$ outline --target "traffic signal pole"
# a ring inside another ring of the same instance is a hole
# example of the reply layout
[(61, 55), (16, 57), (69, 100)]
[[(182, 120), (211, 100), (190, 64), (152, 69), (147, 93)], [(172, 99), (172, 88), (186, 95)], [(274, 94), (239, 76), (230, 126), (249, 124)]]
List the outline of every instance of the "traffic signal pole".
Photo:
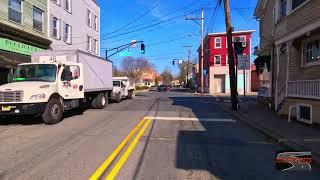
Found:
[(235, 72), (235, 66), (234, 55), (232, 43), (232, 35), (233, 29), (231, 23), (230, 11), (229, 0), (223, 0), (224, 2), (225, 18), (227, 35), (228, 49), (228, 57), (230, 58), (229, 62), (229, 66), (230, 82), (231, 94), (232, 110), (238, 110), (238, 102), (236, 85)]

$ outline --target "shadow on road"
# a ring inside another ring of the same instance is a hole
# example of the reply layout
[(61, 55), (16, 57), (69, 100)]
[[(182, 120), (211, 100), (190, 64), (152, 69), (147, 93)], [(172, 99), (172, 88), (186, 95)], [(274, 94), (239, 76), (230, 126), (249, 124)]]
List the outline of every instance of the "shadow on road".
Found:
[[(284, 149), (271, 140), (239, 122), (207, 122), (199, 120), (203, 130), (202, 131), (180, 130), (178, 133), (176, 145), (176, 160), (175, 164), (177, 169), (192, 170), (203, 170), (209, 172), (213, 176), (220, 179), (262, 179), (277, 179), (280, 172), (275, 169), (274, 160), (276, 151), (280, 151)], [(182, 106), (191, 109), (195, 116), (200, 119), (205, 118), (215, 119), (218, 121), (224, 119), (230, 119), (231, 117), (220, 109), (214, 101), (214, 97), (170, 97), (174, 106)], [(295, 173), (284, 175), (287, 177), (295, 177)], [(193, 129), (200, 129), (195, 126)], [(302, 175), (308, 175), (308, 171), (307, 173)], [(206, 102), (213, 102), (211, 103), (204, 103)]]

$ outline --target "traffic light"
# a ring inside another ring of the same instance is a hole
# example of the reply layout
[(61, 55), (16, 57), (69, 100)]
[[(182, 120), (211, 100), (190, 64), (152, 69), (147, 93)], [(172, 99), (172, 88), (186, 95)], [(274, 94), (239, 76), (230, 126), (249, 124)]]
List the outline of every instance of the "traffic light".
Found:
[(145, 46), (142, 42), (141, 47), (141, 54), (145, 54)]
[(175, 61), (173, 59), (172, 64), (173, 65), (175, 65)]
[(243, 44), (242, 46), (242, 42), (234, 42), (234, 49), (236, 54), (242, 54), (244, 49)]

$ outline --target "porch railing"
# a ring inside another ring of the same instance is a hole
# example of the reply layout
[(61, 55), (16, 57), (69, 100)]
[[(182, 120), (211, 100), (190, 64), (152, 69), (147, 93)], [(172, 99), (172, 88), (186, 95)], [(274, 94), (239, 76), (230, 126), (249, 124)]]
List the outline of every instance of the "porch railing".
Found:
[(316, 99), (320, 99), (320, 80), (303, 80), (301, 81), (289, 81), (288, 84), (288, 96), (291, 97), (311, 98)]

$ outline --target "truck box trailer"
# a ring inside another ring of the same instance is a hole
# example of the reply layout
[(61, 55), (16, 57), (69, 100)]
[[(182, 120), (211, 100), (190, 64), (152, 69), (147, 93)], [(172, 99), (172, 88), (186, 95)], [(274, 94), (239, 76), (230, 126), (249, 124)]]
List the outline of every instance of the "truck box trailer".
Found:
[(0, 115), (42, 114), (43, 121), (48, 124), (55, 124), (62, 120), (64, 111), (80, 107), (82, 105), (90, 103), (93, 108), (102, 109), (108, 104), (108, 99), (112, 94), (113, 85), (112, 74), (112, 62), (79, 50), (68, 50), (66, 51), (45, 51), (33, 53), (31, 59), (31, 63), (25, 63), (18, 65), (11, 82), (7, 84), (0, 86)]

